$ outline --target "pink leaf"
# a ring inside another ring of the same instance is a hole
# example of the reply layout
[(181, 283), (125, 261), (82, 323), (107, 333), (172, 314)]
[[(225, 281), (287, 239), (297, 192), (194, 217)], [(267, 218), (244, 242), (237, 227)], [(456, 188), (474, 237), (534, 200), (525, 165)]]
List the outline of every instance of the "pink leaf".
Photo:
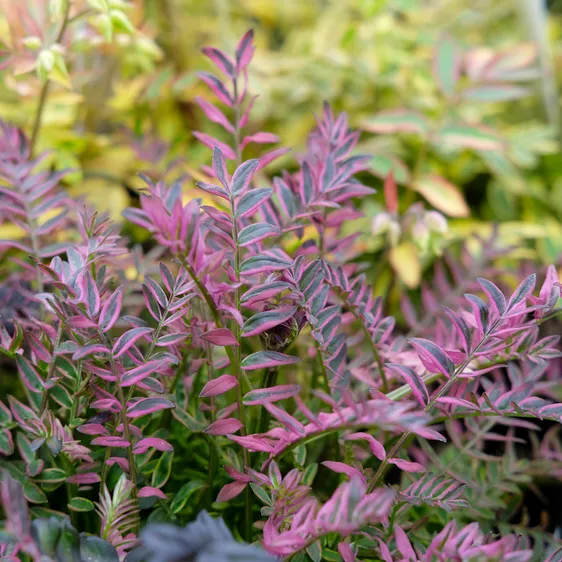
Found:
[(120, 383), (121, 387), (128, 387), (137, 384), (162, 368), (166, 364), (160, 360), (154, 360), (139, 366), (126, 372), (121, 376)]
[(243, 424), (237, 419), (233, 418), (227, 418), (218, 420), (211, 424), (205, 431), (206, 434), (213, 435), (226, 435), (231, 434), (237, 432), (241, 428)]
[(153, 328), (144, 327), (140, 328), (134, 328), (124, 333), (115, 343), (112, 350), (112, 353), (115, 358), (117, 358), (124, 354), (136, 341), (145, 336), (151, 333), (153, 330)]
[(174, 403), (164, 398), (158, 397), (151, 397), (149, 398), (143, 398), (130, 405), (127, 410), (127, 417), (135, 419), (139, 417), (165, 409), (170, 409), (175, 407)]
[(150, 437), (142, 439), (134, 445), (133, 450), (134, 454), (142, 454), (146, 453), (149, 448), (153, 448), (159, 451), (173, 451), (173, 448), (171, 444), (165, 440), (161, 438)]
[(239, 345), (235, 337), (232, 333), (228, 328), (217, 328), (204, 333), (200, 337), (204, 340), (214, 345), (219, 346), (237, 346)]
[(120, 286), (103, 305), (100, 315), (99, 322), (100, 327), (104, 332), (110, 329), (118, 319), (121, 309), (123, 297), (123, 286)]
[(206, 398), (223, 394), (227, 392), (238, 385), (237, 379), (233, 375), (224, 374), (219, 377), (208, 382), (203, 388), (199, 396), (202, 398)]
[(279, 137), (275, 134), (264, 132), (260, 132), (253, 135), (247, 136), (244, 138), (241, 147), (243, 148), (247, 146), (248, 144), (253, 143), (261, 144), (276, 143), (280, 141)]
[(340, 542), (338, 546), (338, 550), (344, 562), (355, 562), (356, 558), (354, 553), (349, 543)]
[(218, 503), (226, 502), (236, 497), (246, 488), (247, 484), (246, 482), (240, 482), (236, 481), (225, 485), (220, 491), (215, 501)]
[(209, 73), (205, 72), (196, 73), (198, 77), (209, 86), (218, 99), (227, 105), (232, 107), (233, 103), (232, 97), (223, 83), (215, 76)]
[(255, 49), (253, 42), (254, 33), (253, 30), (249, 30), (242, 38), (238, 44), (235, 52), (236, 56), (236, 60), (237, 70), (240, 73), (247, 67), (251, 60), (253, 56)]
[(231, 160), (235, 160), (236, 156), (233, 150), (227, 145), (211, 136), (204, 133), (195, 131), (193, 134), (197, 139), (212, 150), (216, 147), (220, 149), (226, 158)]
[(199, 96), (195, 96), (195, 100), (210, 121), (217, 123), (223, 126), (228, 132), (234, 133), (234, 129), (232, 125), (225, 115), (213, 104), (205, 100)]
[(415, 562), (418, 559), (405, 532), (397, 524), (395, 527), (395, 533), (396, 545), (403, 557), (409, 561)]
[(123, 448), (130, 446), (130, 442), (125, 439), (118, 436), (101, 436), (93, 439), (92, 442), (93, 445), (97, 445), (110, 447)]
[(298, 308), (289, 306), (271, 310), (267, 310), (256, 314), (247, 320), (242, 328), (242, 337), (248, 337), (257, 335), (289, 320), (294, 315)]
[(77, 431), (83, 434), (88, 435), (108, 435), (108, 430), (103, 425), (95, 423), (87, 423), (77, 427)]
[(419, 463), (405, 460), (396, 458), (387, 460), (389, 463), (397, 466), (401, 469), (407, 472), (425, 472), (425, 468)]
[(362, 439), (367, 441), (374, 456), (378, 459), (382, 461), (386, 458), (386, 453), (383, 445), (371, 435), (367, 433), (363, 432), (356, 432), (345, 436), (345, 440), (355, 440)]
[(67, 478), (67, 482), (73, 484), (93, 484), (101, 481), (100, 476), (96, 473), (90, 472), (85, 473), (81, 473), (73, 475)]
[(330, 461), (324, 461), (321, 463), (329, 469), (337, 473), (345, 474), (351, 479), (358, 477), (365, 484), (365, 479), (361, 472), (357, 469), (350, 466), (342, 462)]
[(137, 496), (142, 498), (149, 497), (157, 497), (161, 499), (167, 499), (166, 494), (157, 488), (149, 486), (146, 486), (138, 491)]
[(246, 405), (257, 405), (274, 402), (292, 397), (299, 394), (298, 393), (301, 389), (301, 385), (281, 385), (277, 386), (262, 389), (258, 389), (251, 391), (244, 396), (243, 403)]
[(202, 48), (203, 55), (204, 54), (225, 74), (230, 77), (234, 77), (236, 76), (234, 63), (230, 59), (227, 55), (218, 49), (212, 47)]

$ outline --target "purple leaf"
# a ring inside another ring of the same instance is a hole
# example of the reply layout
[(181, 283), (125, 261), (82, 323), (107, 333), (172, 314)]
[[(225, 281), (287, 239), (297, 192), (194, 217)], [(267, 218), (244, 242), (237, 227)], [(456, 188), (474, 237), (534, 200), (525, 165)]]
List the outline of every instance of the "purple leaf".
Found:
[(221, 150), (218, 146), (215, 146), (213, 150), (213, 170), (216, 176), (224, 187), (227, 192), (229, 188), (228, 174), (223, 154)]
[(100, 482), (101, 478), (97, 473), (89, 472), (81, 473), (73, 475), (67, 478), (67, 482), (73, 484), (77, 484), (81, 485), (92, 484)]
[(123, 438), (118, 436), (101, 436), (93, 439), (92, 442), (93, 445), (97, 445), (109, 447), (122, 448), (126, 448), (130, 446), (130, 442)]
[(151, 333), (154, 330), (151, 328), (146, 328), (134, 328), (124, 333), (115, 343), (112, 350), (112, 353), (115, 358), (117, 358), (124, 354), (137, 340)]
[(511, 297), (507, 306), (507, 310), (508, 312), (514, 309), (518, 305), (526, 299), (529, 295), (534, 290), (536, 282), (536, 274), (531, 274), (519, 285)]
[(412, 338), (409, 341), (416, 351), (420, 359), (427, 370), (432, 373), (440, 372), (449, 378), (454, 372), (455, 366), (445, 351), (440, 347), (431, 341), (421, 338)]
[(226, 190), (218, 186), (204, 182), (195, 182), (198, 187), (211, 194), (222, 198), (230, 202), (230, 196)]
[(236, 481), (225, 485), (220, 491), (215, 501), (217, 503), (227, 502), (236, 497), (246, 488), (247, 484), (246, 482), (240, 482)]
[(272, 188), (255, 188), (244, 194), (236, 203), (236, 215), (239, 219), (247, 216), (251, 216), (264, 202), (268, 200), (273, 192)]
[(180, 343), (186, 339), (190, 334), (183, 332), (179, 332), (177, 333), (173, 333), (167, 334), (158, 338), (155, 345), (159, 347), (166, 347), (176, 345)]
[(289, 283), (282, 281), (275, 281), (271, 282), (268, 282), (261, 285), (254, 286), (241, 296), (241, 303), (250, 304), (267, 300), (272, 297), (277, 295), (287, 289), (292, 288)]
[(250, 337), (264, 332), (274, 327), (287, 321), (296, 313), (297, 309), (298, 308), (290, 306), (273, 310), (269, 310), (257, 313), (246, 321), (243, 326), (241, 331), (242, 337)]
[(217, 123), (224, 127), (229, 133), (234, 133), (234, 128), (230, 122), (224, 114), (213, 104), (207, 101), (199, 96), (195, 96), (195, 100), (210, 121)]
[(279, 235), (280, 233), (278, 228), (270, 224), (263, 222), (251, 224), (241, 230), (238, 234), (238, 246), (244, 247), (262, 240), (268, 237)]
[(463, 296), (470, 302), (473, 312), (476, 323), (479, 329), (485, 334), (488, 332), (489, 324), (489, 311), (487, 306), (485, 302), (477, 296), (472, 294), (467, 293)]
[(214, 345), (219, 346), (237, 346), (239, 345), (236, 338), (228, 328), (217, 328), (204, 333), (200, 337), (204, 340)]
[(209, 58), (223, 73), (230, 77), (235, 77), (236, 75), (234, 63), (231, 61), (227, 55), (218, 49), (211, 47), (207, 47), (202, 49), (203, 54)]
[(114, 325), (118, 318), (121, 310), (123, 298), (123, 286), (120, 286), (103, 305), (99, 319), (99, 325), (101, 330), (105, 332), (109, 330)]
[(413, 395), (423, 407), (427, 406), (429, 399), (429, 394), (425, 385), (421, 377), (412, 369), (404, 365), (392, 364), (387, 363), (386, 366), (405, 380), (412, 390)]
[(300, 362), (300, 358), (273, 351), (260, 351), (247, 356), (241, 363), (241, 368), (247, 371), (267, 368), (293, 364)]
[(507, 305), (505, 297), (498, 287), (492, 282), (482, 278), (477, 278), (478, 282), (482, 287), (499, 316), (503, 316), (506, 311)]
[(73, 360), (81, 359), (90, 355), (98, 354), (102, 353), (103, 354), (107, 354), (111, 351), (106, 347), (100, 344), (91, 344), (80, 348), (72, 356)]
[(241, 164), (235, 171), (232, 177), (231, 188), (233, 195), (239, 195), (246, 191), (252, 179), (254, 173), (259, 163), (258, 159), (252, 159)]
[(348, 434), (345, 437), (346, 440), (366, 440), (369, 444), (371, 450), (374, 456), (378, 459), (382, 461), (386, 458), (386, 452), (383, 445), (371, 435), (367, 433), (363, 432), (358, 432), (354, 433)]
[(237, 378), (231, 375), (225, 374), (208, 382), (203, 388), (199, 396), (202, 398), (206, 398), (223, 394), (227, 392), (238, 385)]
[(125, 372), (120, 379), (120, 387), (128, 387), (137, 384), (162, 368), (165, 363), (160, 360), (153, 360)]
[(227, 418), (218, 420), (211, 424), (205, 431), (206, 434), (213, 435), (225, 435), (232, 434), (236, 432), (242, 427), (242, 423), (238, 419), (232, 418)]
[(395, 465), (402, 470), (409, 472), (425, 472), (425, 468), (419, 463), (405, 460), (396, 458), (387, 460), (389, 463)]
[(232, 107), (233, 103), (232, 97), (222, 82), (215, 76), (209, 73), (205, 72), (196, 73), (198, 77), (209, 86), (218, 99), (227, 105)]
[(242, 38), (238, 44), (235, 51), (236, 59), (237, 70), (239, 73), (245, 70), (251, 60), (255, 50), (253, 43), (254, 34), (253, 30), (249, 30)]
[(146, 453), (149, 448), (153, 448), (159, 451), (173, 451), (172, 445), (165, 440), (160, 438), (151, 437), (142, 439), (134, 445), (133, 450), (133, 454), (142, 454)]
[(166, 500), (167, 498), (166, 494), (159, 489), (151, 486), (145, 486), (138, 491), (137, 496), (141, 498), (150, 497), (156, 497), (160, 499)]
[(127, 412), (127, 417), (135, 419), (145, 415), (166, 409), (171, 409), (175, 407), (174, 403), (169, 400), (159, 397), (150, 397), (148, 398), (143, 398), (129, 405)]
[(292, 266), (293, 262), (289, 260), (273, 255), (257, 255), (246, 259), (242, 263), (240, 269), (240, 273), (244, 275), (254, 275), (260, 273), (266, 273), (286, 269)]
[(301, 385), (281, 385), (262, 389), (258, 389), (251, 391), (244, 396), (243, 403), (246, 405), (260, 405), (290, 398), (298, 394), (301, 389)]
[(99, 312), (100, 300), (99, 292), (90, 272), (88, 270), (82, 278), (82, 299), (90, 316), (93, 317)]
[(44, 390), (44, 382), (32, 364), (25, 358), (21, 355), (17, 354), (16, 359), (19, 373), (26, 387), (33, 393), (42, 393)]
[(202, 132), (194, 131), (193, 134), (197, 139), (212, 150), (218, 147), (221, 151), (225, 158), (232, 160), (236, 160), (236, 155), (232, 149), (229, 146), (215, 138)]

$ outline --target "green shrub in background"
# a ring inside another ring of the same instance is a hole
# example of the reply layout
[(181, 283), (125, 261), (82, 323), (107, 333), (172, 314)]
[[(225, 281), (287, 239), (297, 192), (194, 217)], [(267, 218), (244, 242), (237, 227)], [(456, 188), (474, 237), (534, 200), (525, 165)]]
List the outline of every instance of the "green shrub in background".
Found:
[[(493, 2), (387, 1), (366, 0), (277, 2), (257, 0), (199, 2), (194, 0), (149, 0), (134, 2), (95, 0), (74, 4), (63, 46), (57, 43), (65, 0), (5, 2), (0, 27), (5, 42), (3, 83), (0, 89), (0, 113), (33, 135), (34, 150), (54, 149), (46, 165), (76, 170), (64, 180), (73, 195), (82, 195), (117, 219), (141, 185), (136, 175), (139, 168), (154, 176), (205, 178), (199, 170), (206, 156), (205, 149), (193, 141), (192, 130), (200, 128), (203, 115), (195, 100), (210, 96), (196, 76), (195, 69), (208, 66), (200, 52), (201, 45), (214, 43), (231, 51), (239, 34), (253, 25), (258, 49), (252, 72), (251, 90), (260, 93), (260, 103), (256, 104), (256, 127), (276, 133), (284, 144), (299, 147), (323, 100), (350, 114), (350, 124), (367, 131), (358, 150), (372, 154), (373, 179), (363, 179), (376, 187), (391, 169), (400, 191), (407, 192), (401, 214), (417, 199), (451, 218), (443, 242), (428, 248), (427, 233), (405, 228), (394, 245), (385, 236), (367, 237), (363, 249), (374, 257), (387, 250), (400, 278), (408, 287), (418, 286), (423, 270), (446, 243), (475, 234), (490, 236), (493, 221), (501, 221), (498, 243), (519, 245), (519, 257), (555, 263), (562, 252), (562, 183), (559, 179), (556, 122), (548, 124), (540, 88), (546, 82), (544, 54), (521, 22), (521, 5), (514, 0)], [(373, 217), (385, 209), (380, 190), (378, 195), (363, 202), (367, 217), (354, 226), (369, 234)], [(556, 49), (559, 23), (554, 17), (550, 23)], [(278, 160), (277, 168), (290, 164), (292, 155)], [(2, 236), (18, 234), (6, 228)]]

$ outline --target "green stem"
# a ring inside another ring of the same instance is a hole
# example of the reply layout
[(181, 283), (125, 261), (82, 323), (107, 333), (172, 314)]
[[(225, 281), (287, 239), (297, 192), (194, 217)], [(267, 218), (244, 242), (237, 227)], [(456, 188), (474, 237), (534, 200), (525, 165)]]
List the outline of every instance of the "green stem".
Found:
[[(275, 386), (277, 379), (278, 373), (278, 369), (273, 368), (265, 370), (262, 380), (261, 388), (267, 388)], [(261, 408), (260, 416), (257, 433), (263, 433), (267, 432), (269, 424), (270, 415), (267, 409), (262, 405)]]
[[(30, 141), (29, 147), (31, 158), (33, 156), (34, 151), (41, 125), (42, 117), (45, 108), (50, 86), (50, 81), (47, 79), (43, 85), (40, 95)], [(63, 36), (69, 21), (69, 15), (71, 4), (70, 0), (66, 0), (66, 4), (61, 27), (53, 43), (59, 43)]]
[[(58, 348), (63, 334), (64, 328), (64, 323), (61, 321), (59, 321), (56, 338), (52, 351), (52, 353), (47, 372), (46, 380), (50, 381), (54, 373), (56, 362), (57, 355), (56, 354)], [(42, 415), (46, 409), (48, 405), (48, 401), (49, 389), (45, 388), (43, 393), (42, 400), (40, 408), (40, 415)]]
[(319, 360), (322, 378), (324, 383), (325, 389), (328, 394), (330, 393), (330, 387), (329, 380), (323, 357), (318, 343), (316, 341), (317, 356), (318, 360)]
[(388, 390), (388, 381), (384, 367), (384, 364), (382, 360), (378, 349), (372, 338), (372, 336), (366, 327), (361, 321), (362, 330), (370, 345), (374, 358), (379, 370), (382, 382), (382, 392), (387, 394)]
[[(499, 317), (488, 331), (482, 338), (478, 344), (467, 356), (464, 362), (458, 367), (455, 370), (449, 379), (437, 393), (432, 398), (428, 403), (424, 411), (428, 414), (440, 398), (445, 395), (456, 382), (458, 377), (471, 362), (478, 351), (482, 348), (489, 338), (504, 319), (503, 317)], [(384, 475), (389, 466), (389, 459), (395, 458), (398, 453), (406, 441), (412, 434), (409, 431), (401, 436), (390, 452), (381, 463), (368, 488), (369, 493), (373, 491), (380, 480)]]

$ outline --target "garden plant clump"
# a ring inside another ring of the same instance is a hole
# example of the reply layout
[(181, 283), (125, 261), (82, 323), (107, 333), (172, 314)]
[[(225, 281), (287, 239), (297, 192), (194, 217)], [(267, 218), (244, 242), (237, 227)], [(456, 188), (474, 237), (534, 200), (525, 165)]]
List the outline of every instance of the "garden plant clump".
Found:
[[(413, 201), (404, 211), (394, 174), (385, 175), (383, 190), (387, 211), (374, 219), (373, 230), (388, 237), (393, 249), (406, 231), (435, 258), (434, 272), (417, 299), (402, 292), (399, 319), (388, 314), (394, 292), (377, 297), (353, 223), (363, 215), (358, 203), (375, 191), (363, 182), (372, 157), (355, 151), (361, 135), (350, 128), (347, 116), (323, 104), (303, 153), (292, 155), (292, 167), (271, 179), (266, 168), (289, 149), (260, 147), (280, 143), (275, 134), (256, 130), (251, 111), (260, 102), (248, 92), (255, 36), (248, 30), (231, 55), (210, 46), (203, 51), (217, 71), (198, 74), (213, 95), (196, 99), (214, 134), (193, 132), (208, 152), (208, 162), (198, 174), (199, 199), (185, 193), (183, 184), (145, 173), (138, 205), (123, 212), (127, 225), (147, 232), (145, 245), (132, 247), (119, 224), (74, 198), (60, 185), (68, 171), (52, 169), (47, 154), (36, 154), (37, 129), (30, 138), (6, 121), (0, 132), (0, 212), (5, 223), (14, 223), (24, 234), (0, 242), (8, 274), (3, 282), (4, 315), (0, 335), (3, 364), (0, 426), (2, 531), (0, 535), (0, 560), (170, 562), (291, 561), (562, 561), (562, 550), (556, 530), (527, 528), (520, 524), (522, 499), (541, 477), (562, 474), (562, 451), (557, 435), (561, 417), (559, 325), (561, 287), (555, 265), (528, 273), (528, 265), (505, 260), (510, 250), (495, 244), (494, 237), (479, 241), (479, 253), (451, 246), (442, 258), (447, 221), (440, 212)], [(53, 68), (66, 73), (59, 43), (71, 21), (68, 2), (64, 2), (54, 46), (42, 49), (36, 64), (47, 97)], [(123, 11), (94, 1), (98, 26), (104, 33), (129, 26)], [(426, 181), (423, 195), (431, 204), (433, 189)], [(383, 259), (401, 259), (391, 248)], [(369, 130), (380, 132), (381, 117)]]

